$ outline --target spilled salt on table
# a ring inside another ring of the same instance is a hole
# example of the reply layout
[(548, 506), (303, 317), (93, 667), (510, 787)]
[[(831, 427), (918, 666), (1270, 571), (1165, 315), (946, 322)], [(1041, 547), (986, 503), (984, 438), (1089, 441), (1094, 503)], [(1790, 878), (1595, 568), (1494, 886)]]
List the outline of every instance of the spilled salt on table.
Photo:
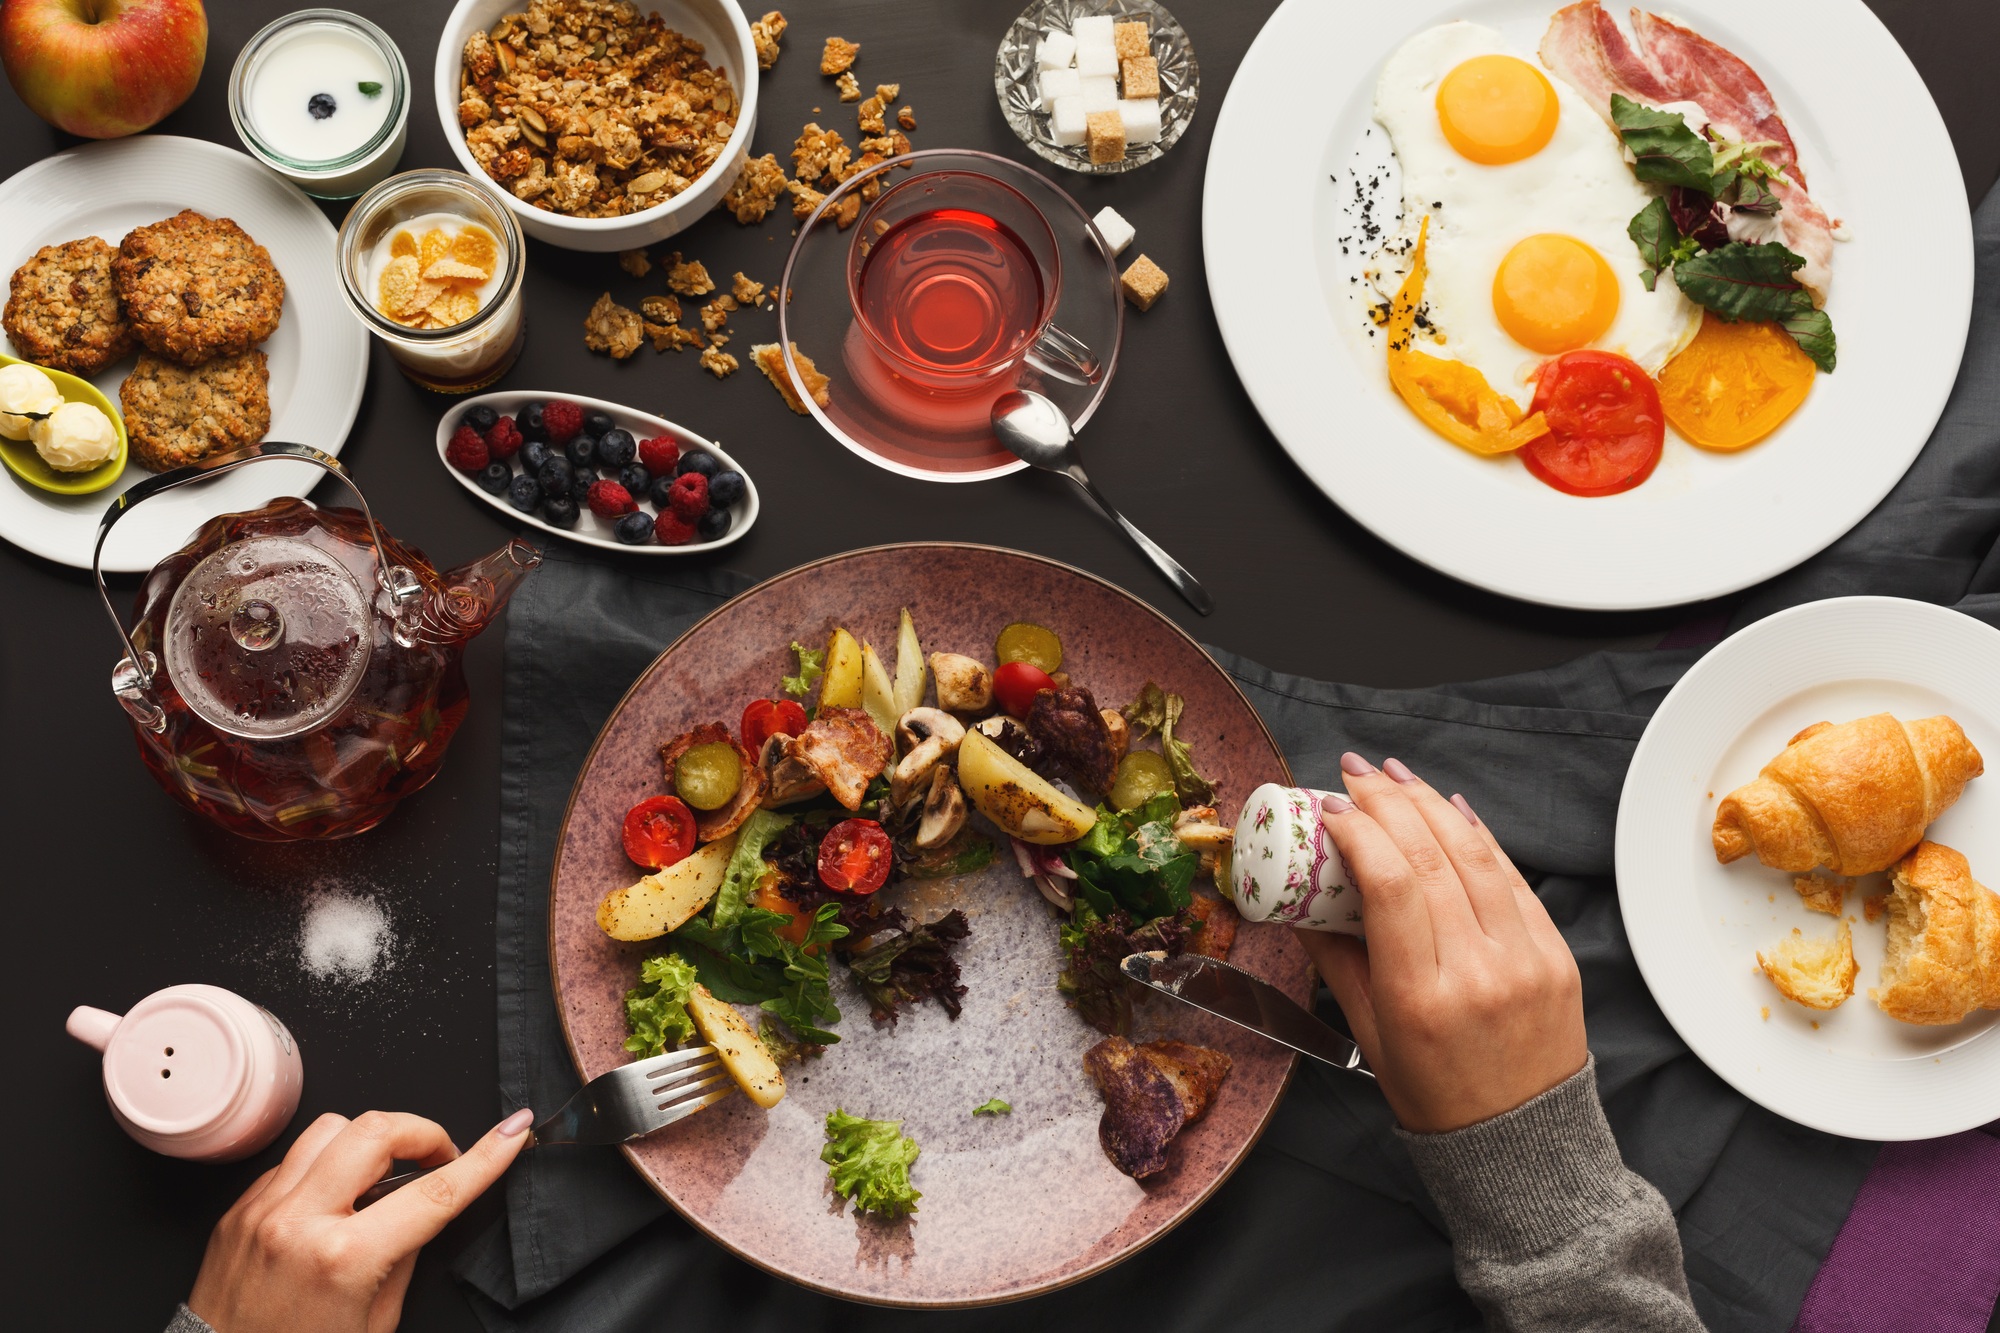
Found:
[(375, 897), (328, 888), (315, 895), (307, 904), (300, 928), (300, 955), (305, 969), (317, 979), (351, 984), (368, 981), (383, 964), (393, 943), (389, 916)]

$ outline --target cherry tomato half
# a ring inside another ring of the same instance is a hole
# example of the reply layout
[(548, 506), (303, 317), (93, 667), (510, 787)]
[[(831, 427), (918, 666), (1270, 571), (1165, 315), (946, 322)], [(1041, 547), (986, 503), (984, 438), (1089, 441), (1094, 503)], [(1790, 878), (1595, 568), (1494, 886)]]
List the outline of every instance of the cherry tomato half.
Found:
[(627, 856), (637, 864), (654, 869), (671, 866), (690, 854), (696, 843), (696, 824), (694, 815), (686, 803), (676, 796), (654, 796), (641, 801), (628, 811), (622, 825), (622, 843)]
[(808, 723), (803, 705), (788, 699), (758, 699), (751, 702), (743, 713), (740, 730), (746, 748), (753, 754), (761, 754), (763, 745), (770, 736), (780, 734), (797, 737)]
[(877, 822), (864, 819), (848, 819), (830, 829), (821, 844), (817, 865), (818, 877), (827, 887), (840, 893), (871, 894), (886, 882), (893, 864), (893, 847), (890, 839)]
[(1029, 662), (1016, 661), (1000, 665), (993, 674), (993, 688), (995, 697), (1007, 713), (1018, 719), (1025, 718), (1029, 712), (1038, 691), (1055, 688), (1055, 683), (1047, 672)]
[(1565, 353), (1542, 366), (1530, 411), (1544, 413), (1549, 432), (1521, 447), (1520, 456), (1531, 473), (1555, 489), (1577, 496), (1603, 496), (1630, 489), (1645, 481), (1661, 457), (1666, 422), (1656, 387), (1635, 362), (1613, 353), (1585, 350)]

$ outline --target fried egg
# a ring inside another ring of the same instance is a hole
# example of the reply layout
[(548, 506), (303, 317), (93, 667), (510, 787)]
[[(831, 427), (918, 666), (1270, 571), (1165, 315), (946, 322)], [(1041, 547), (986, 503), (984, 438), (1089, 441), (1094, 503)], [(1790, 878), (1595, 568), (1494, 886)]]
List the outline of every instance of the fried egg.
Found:
[(1428, 218), (1424, 294), (1416, 347), (1476, 369), (1490, 387), (1525, 409), (1532, 396), (1531, 376), (1553, 355), (1586, 347), (1623, 354), (1653, 376), (1696, 335), (1700, 313), (1668, 280), (1647, 291), (1628, 225), (1653, 197), (1634, 177), (1617, 136), (1575, 91), (1508, 47), (1497, 31), (1456, 21), (1418, 34), (1393, 52), (1378, 81), (1373, 115), (1391, 137), (1402, 176), (1403, 228), (1384, 256), (1390, 267), (1406, 267), (1413, 240)]

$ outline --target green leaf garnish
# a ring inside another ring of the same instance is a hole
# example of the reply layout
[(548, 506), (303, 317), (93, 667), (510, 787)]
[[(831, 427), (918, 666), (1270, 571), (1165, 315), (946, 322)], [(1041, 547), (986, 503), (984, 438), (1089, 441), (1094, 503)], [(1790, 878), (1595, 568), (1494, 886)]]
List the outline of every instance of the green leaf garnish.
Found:
[(643, 960), (640, 971), (640, 985), (626, 992), (624, 1003), (630, 1033), (624, 1047), (641, 1058), (657, 1055), (688, 1040), (696, 1030), (685, 1005), (697, 980), (696, 969), (675, 952)]
[(1658, 111), (1614, 93), (1611, 98), (1612, 120), (1622, 140), (1635, 157), (1634, 174), (1640, 181), (1689, 188), (1712, 196), (1717, 188), (1715, 156), (1707, 140), (1688, 127), (1680, 113)]
[(985, 1115), (994, 1116), (1011, 1114), (1012, 1108), (1010, 1104), (996, 1096), (972, 1110), (974, 1116)]
[(1628, 224), (1628, 234), (1635, 243), (1645, 265), (1640, 274), (1646, 289), (1652, 292), (1658, 275), (1681, 260), (1693, 257), (1700, 250), (1697, 241), (1679, 232), (1665, 198), (1658, 195)]
[(383, 86), (380, 82), (372, 81), (361, 81), (357, 85), (359, 91), (366, 96), (371, 97), (377, 96), (382, 92)]
[(1690, 300), (1730, 321), (1776, 321), (1785, 327), (1821, 371), (1831, 373), (1836, 365), (1836, 343), (1829, 316), (1814, 306), (1810, 296), (1792, 275), (1806, 263), (1802, 257), (1777, 242), (1755, 245), (1735, 242), (1674, 264), (1675, 283)]
[(782, 676), (781, 684), (785, 693), (794, 697), (804, 697), (815, 682), (823, 675), (825, 650), (809, 650), (794, 640), (790, 646), (798, 661), (798, 674)]
[(908, 1172), (921, 1152), (914, 1140), (901, 1134), (901, 1121), (875, 1120), (849, 1115), (837, 1108), (825, 1118), (826, 1140), (820, 1155), (829, 1168), (829, 1178), (840, 1197), (851, 1199), (860, 1210), (888, 1215), (912, 1214), (921, 1195), (911, 1184)]

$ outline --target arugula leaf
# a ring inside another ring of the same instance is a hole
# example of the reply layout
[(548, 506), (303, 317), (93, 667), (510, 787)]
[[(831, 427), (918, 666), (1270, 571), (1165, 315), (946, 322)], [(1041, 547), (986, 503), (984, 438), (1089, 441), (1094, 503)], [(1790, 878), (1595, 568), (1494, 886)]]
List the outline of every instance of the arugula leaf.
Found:
[(791, 651), (797, 656), (798, 674), (782, 676), (781, 683), (784, 693), (796, 697), (804, 697), (824, 673), (825, 650), (809, 649), (794, 641), (790, 645)]
[(644, 959), (640, 969), (640, 984), (625, 993), (624, 1004), (630, 1033), (624, 1047), (642, 1058), (657, 1055), (688, 1040), (696, 1030), (685, 1005), (697, 980), (696, 969), (674, 953)]
[(998, 1097), (994, 1097), (972, 1110), (972, 1115), (976, 1116), (985, 1115), (994, 1116), (1011, 1114), (1012, 1109), (1011, 1105)]
[(1802, 257), (1776, 242), (1753, 245), (1735, 242), (1674, 265), (1675, 283), (1690, 300), (1730, 321), (1776, 321), (1785, 327), (1820, 370), (1831, 373), (1836, 365), (1836, 343), (1829, 316), (1814, 306), (1810, 296), (1792, 275), (1805, 264)]
[(1689, 127), (1680, 113), (1658, 111), (1614, 92), (1611, 98), (1612, 121), (1624, 144), (1635, 155), (1634, 173), (1639, 181), (1690, 188), (1713, 196), (1719, 185), (1714, 155), (1709, 142)]
[(723, 881), (716, 894), (710, 917), (711, 922), (717, 927), (725, 929), (736, 923), (766, 871), (765, 848), (794, 821), (793, 817), (759, 808), (739, 829), (736, 845), (726, 868)]
[(1681, 234), (1673, 219), (1668, 200), (1663, 196), (1656, 196), (1628, 224), (1628, 234), (1635, 243), (1645, 266), (1639, 274), (1647, 290), (1652, 292), (1659, 274), (1685, 259), (1692, 258), (1700, 249), (1697, 241)]
[(827, 1141), (820, 1152), (821, 1160), (829, 1165), (829, 1176), (836, 1193), (853, 1201), (859, 1210), (891, 1215), (913, 1213), (921, 1193), (912, 1187), (908, 1173), (921, 1151), (913, 1139), (901, 1134), (901, 1121), (873, 1120), (850, 1115), (838, 1108), (829, 1113), (824, 1124)]

